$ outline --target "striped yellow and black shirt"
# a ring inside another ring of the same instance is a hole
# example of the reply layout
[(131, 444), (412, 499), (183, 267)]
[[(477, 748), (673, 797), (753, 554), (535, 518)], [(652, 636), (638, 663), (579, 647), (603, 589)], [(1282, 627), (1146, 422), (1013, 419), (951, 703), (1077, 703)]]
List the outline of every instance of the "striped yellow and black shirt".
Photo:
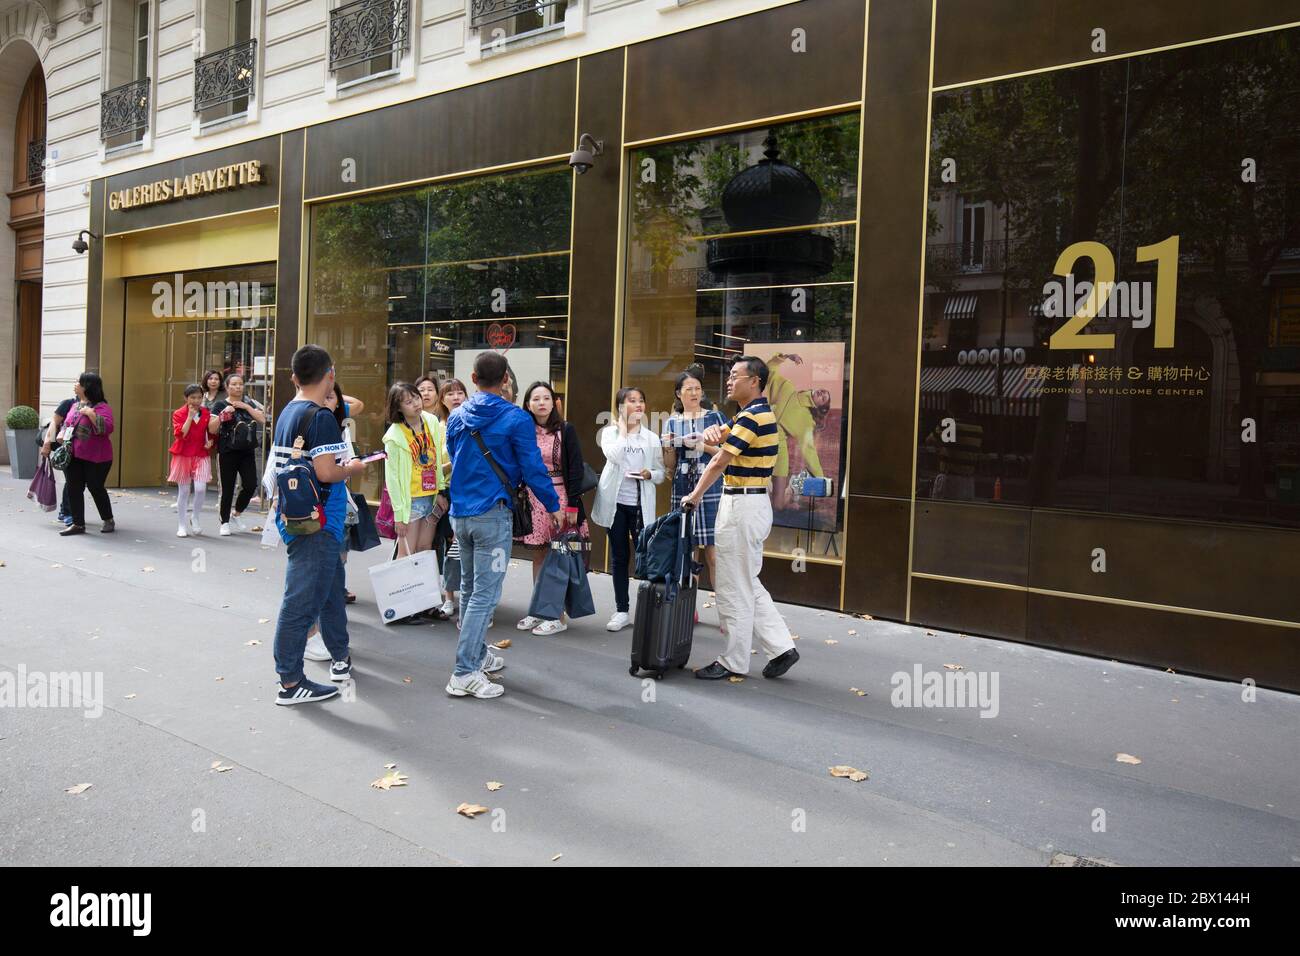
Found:
[(752, 401), (736, 415), (728, 426), (728, 435), (720, 448), (731, 457), (724, 473), (724, 487), (769, 487), (773, 469), (777, 460), (779, 436), (775, 417), (765, 397), (760, 397)]

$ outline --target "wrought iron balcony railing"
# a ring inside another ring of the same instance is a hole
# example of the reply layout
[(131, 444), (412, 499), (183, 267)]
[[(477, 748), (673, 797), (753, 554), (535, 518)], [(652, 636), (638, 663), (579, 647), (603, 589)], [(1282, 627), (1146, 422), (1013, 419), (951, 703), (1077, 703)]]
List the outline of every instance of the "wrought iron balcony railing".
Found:
[(144, 78), (101, 93), (101, 139), (105, 140), (124, 134), (134, 134), (136, 139), (142, 138), (148, 127), (150, 86), (150, 78)]
[(194, 66), (194, 108), (196, 112), (252, 96), (255, 84), (256, 39), (251, 39), (203, 56), (196, 60)]
[(932, 276), (945, 276), (1002, 272), (1006, 267), (1009, 242), (1005, 240), (985, 240), (981, 242), (929, 243), (926, 250), (926, 262), (928, 273)]
[(46, 139), (29, 141), (27, 152), (27, 180), (30, 185), (43, 182), (43, 178), (46, 154)]
[(334, 72), (387, 53), (403, 53), (409, 45), (409, 0), (356, 0), (330, 11), (330, 71)]
[(568, 0), (471, 0), (471, 26), (477, 28), (513, 17), (520, 14), (531, 13), (542, 14), (547, 8), (561, 8), (567, 6)]

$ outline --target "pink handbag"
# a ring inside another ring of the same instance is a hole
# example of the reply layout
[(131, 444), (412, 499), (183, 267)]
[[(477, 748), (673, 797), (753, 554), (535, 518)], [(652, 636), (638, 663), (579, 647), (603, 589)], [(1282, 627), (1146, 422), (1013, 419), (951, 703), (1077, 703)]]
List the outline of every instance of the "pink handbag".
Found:
[(385, 486), (381, 490), (381, 500), (375, 519), (376, 530), (381, 537), (391, 540), (396, 540), (397, 536), (396, 531), (394, 513), (389, 495)]

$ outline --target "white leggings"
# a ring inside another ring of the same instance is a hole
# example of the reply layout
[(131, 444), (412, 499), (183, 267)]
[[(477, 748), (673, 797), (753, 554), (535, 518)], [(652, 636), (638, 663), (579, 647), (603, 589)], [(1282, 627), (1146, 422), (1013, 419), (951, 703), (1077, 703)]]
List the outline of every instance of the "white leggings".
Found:
[[(178, 484), (177, 506), (178, 520), (184, 525), (191, 498), (191, 482), (183, 481)], [(193, 517), (197, 521), (204, 503), (206, 491), (206, 482), (193, 481)]]

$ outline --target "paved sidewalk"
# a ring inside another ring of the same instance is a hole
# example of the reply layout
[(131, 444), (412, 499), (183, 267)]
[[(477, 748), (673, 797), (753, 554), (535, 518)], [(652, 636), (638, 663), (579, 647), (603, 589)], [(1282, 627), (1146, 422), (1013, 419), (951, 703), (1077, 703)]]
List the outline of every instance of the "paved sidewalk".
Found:
[[(113, 492), (118, 534), (59, 538), (57, 527), (0, 468), (0, 674), (82, 671), (103, 674), (103, 716), (68, 708), (0, 708), (0, 864), (271, 864), (690, 864), (1045, 865), (1056, 850), (1128, 864), (1294, 865), (1300, 862), (1300, 697), (1264, 690), (1247, 704), (1238, 685), (783, 604), (803, 660), (781, 681), (763, 680), (758, 665), (744, 683), (705, 683), (677, 673), (656, 684), (627, 676), (631, 631), (605, 632), (613, 598), (608, 576), (591, 576), (599, 612), (550, 639), (517, 632), (531, 589), (526, 561), (512, 567), (490, 640), (510, 639), (503, 699), (451, 699), (442, 692), (454, 658), (455, 626), (382, 627), (365, 570), (385, 557), (382, 549), (351, 557), (348, 582), (361, 598), (350, 610), (356, 699), (277, 708), (271, 646), (285, 557), (250, 535), (219, 539), (211, 494), (201, 539), (177, 539), (170, 496), (151, 491)], [(945, 665), (998, 676), (997, 717), (981, 718), (976, 708), (899, 708), (891, 705), (891, 675), (921, 671), (953, 674)], [(703, 597), (692, 667), (707, 663), (723, 647), (710, 597)], [(392, 762), (409, 777), (407, 787), (385, 791), (370, 787)], [(844, 764), (870, 772), (862, 783), (830, 777), (827, 767)], [(490, 808), (472, 821), (454, 812), (462, 801)], [(327, 665), (307, 663), (308, 673), (323, 681)]]

